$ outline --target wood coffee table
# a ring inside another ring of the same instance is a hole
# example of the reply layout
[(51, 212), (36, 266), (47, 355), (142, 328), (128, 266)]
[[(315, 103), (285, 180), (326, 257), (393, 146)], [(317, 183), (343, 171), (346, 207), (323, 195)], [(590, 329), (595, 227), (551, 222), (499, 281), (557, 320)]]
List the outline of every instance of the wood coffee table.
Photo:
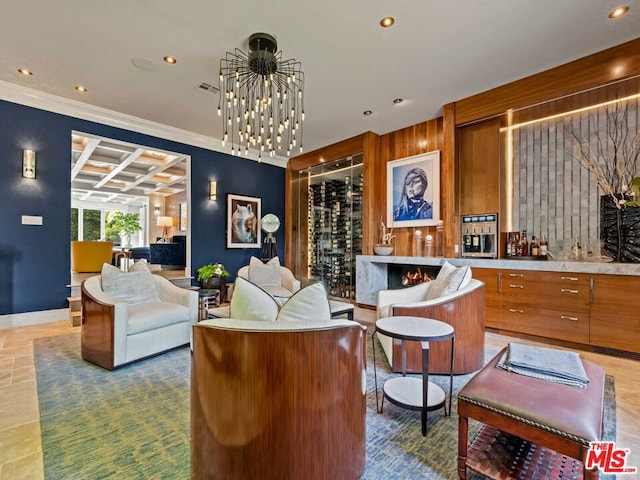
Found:
[[(604, 388), (605, 373), (602, 368), (583, 359), (583, 364), (590, 383), (583, 389), (517, 374), (496, 367), (504, 349), (478, 372), (470, 382), (458, 393), (459, 432), (458, 445), (458, 471), (460, 479), (466, 479), (467, 467), (491, 478), (522, 478), (541, 479), (572, 478), (597, 479), (599, 475), (598, 469), (586, 470), (584, 466), (590, 442), (599, 441), (603, 432)], [(484, 428), (468, 449), (468, 417), (484, 423)]]

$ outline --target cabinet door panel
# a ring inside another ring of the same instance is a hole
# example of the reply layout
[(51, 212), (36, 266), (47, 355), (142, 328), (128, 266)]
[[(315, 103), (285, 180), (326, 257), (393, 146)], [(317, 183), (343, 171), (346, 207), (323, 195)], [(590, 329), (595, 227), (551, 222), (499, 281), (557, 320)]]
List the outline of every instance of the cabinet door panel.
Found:
[(472, 273), (473, 277), (485, 283), (485, 301), (486, 305), (485, 312), (485, 324), (487, 327), (500, 328), (501, 302), (500, 287), (501, 271), (497, 269), (473, 268)]
[(591, 320), (590, 343), (594, 345), (636, 352), (640, 352), (640, 308), (638, 308), (638, 293), (640, 289), (640, 277), (609, 275), (594, 275), (593, 301), (591, 311)]

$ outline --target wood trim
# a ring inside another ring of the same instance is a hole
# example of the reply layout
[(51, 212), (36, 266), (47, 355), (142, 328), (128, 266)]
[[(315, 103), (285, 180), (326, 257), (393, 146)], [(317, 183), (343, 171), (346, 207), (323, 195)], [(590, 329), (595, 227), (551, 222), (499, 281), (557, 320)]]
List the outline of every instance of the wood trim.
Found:
[(85, 280), (81, 285), (82, 316), (81, 339), (81, 355), (83, 359), (109, 370), (114, 370), (114, 305), (108, 305), (101, 302), (91, 295), (85, 288)]
[(456, 102), (455, 122), (457, 126), (500, 115), (511, 109), (519, 109), (616, 82), (636, 76), (640, 74), (640, 38), (542, 72), (463, 99)]
[(294, 171), (298, 171), (324, 163), (326, 161), (332, 161), (352, 155), (363, 152), (363, 145), (367, 134), (373, 134), (373, 132), (366, 132), (366, 133), (352, 137), (343, 141), (312, 151), (290, 159), (287, 165), (287, 169)]

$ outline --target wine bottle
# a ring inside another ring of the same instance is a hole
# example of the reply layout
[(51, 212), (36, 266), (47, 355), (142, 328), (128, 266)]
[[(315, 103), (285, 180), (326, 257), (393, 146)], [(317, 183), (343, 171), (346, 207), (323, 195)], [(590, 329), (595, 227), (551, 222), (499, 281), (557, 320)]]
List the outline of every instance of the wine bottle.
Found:
[(540, 242), (540, 255), (545, 257), (547, 256), (548, 246), (548, 242), (544, 233)]
[(530, 251), (532, 256), (539, 256), (540, 254), (540, 249), (539, 245), (536, 240), (536, 236), (534, 235), (533, 234), (532, 239), (530, 246)]

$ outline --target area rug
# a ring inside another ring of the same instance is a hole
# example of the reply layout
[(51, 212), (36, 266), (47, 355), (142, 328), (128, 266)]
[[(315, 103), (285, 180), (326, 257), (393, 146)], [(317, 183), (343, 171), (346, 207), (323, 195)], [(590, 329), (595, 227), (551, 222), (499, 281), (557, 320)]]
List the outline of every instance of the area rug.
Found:
[[(45, 475), (46, 479), (189, 479), (189, 415), (190, 349), (183, 348), (110, 372), (81, 360), (79, 334), (35, 340), (34, 348), (40, 406)], [(453, 416), (445, 417), (442, 410), (428, 413), (428, 437), (421, 436), (419, 413), (401, 409), (385, 401), (383, 414), (376, 413), (371, 342), (368, 335), (367, 452), (367, 458), (362, 480), (403, 479), (457, 479), (457, 423), (455, 395), (473, 375), (454, 376), (454, 391)], [(615, 440), (615, 396), (613, 379), (608, 376), (606, 385), (605, 440)], [(387, 378), (397, 375), (390, 372), (378, 343), (375, 344), (379, 387)], [(448, 377), (431, 376), (431, 380), (448, 390)], [(481, 425), (470, 420), (470, 434), (475, 434)], [(487, 350), (486, 357), (487, 362), (496, 352)], [(478, 475), (469, 475), (474, 479), (484, 478)]]

